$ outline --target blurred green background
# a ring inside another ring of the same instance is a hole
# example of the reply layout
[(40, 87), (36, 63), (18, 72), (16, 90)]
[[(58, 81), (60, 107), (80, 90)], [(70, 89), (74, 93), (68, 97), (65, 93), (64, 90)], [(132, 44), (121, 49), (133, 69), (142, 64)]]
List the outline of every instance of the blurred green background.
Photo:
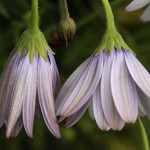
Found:
[[(138, 123), (126, 125), (124, 129), (120, 132), (109, 131), (105, 132), (100, 131), (95, 122), (96, 121), (91, 120), (87, 112), (75, 126), (69, 129), (65, 129), (63, 123), (60, 124), (62, 139), (57, 139), (52, 136), (45, 125), (43, 120), (36, 119), (34, 125), (34, 138), (29, 140), (23, 128), (17, 137), (9, 140), (5, 138), (5, 127), (0, 128), (0, 150), (61, 150), (133, 150), (142, 150), (141, 141), (141, 135)], [(57, 47), (54, 45), (55, 39), (52, 35), (52, 33), (57, 27), (59, 21), (62, 15), (62, 11), (61, 0), (39, 0), (40, 20), (40, 28), (44, 33), (48, 42), (56, 54), (55, 57), (59, 68), (62, 84), (69, 76), (85, 59), (91, 55), (98, 45), (106, 28), (105, 23), (106, 23), (104, 11), (100, 0), (68, 0), (68, 5), (71, 16), (77, 22), (77, 32), (74, 39), (67, 48), (61, 47)], [(14, 48), (21, 34), (25, 29), (29, 22), (30, 18), (31, 0), (0, 0), (0, 72), (1, 74), (8, 57), (10, 53)], [(125, 39), (128, 44), (135, 52), (139, 60), (141, 61), (148, 71), (150, 71), (150, 23), (143, 23), (138, 20), (143, 10), (128, 13), (124, 11), (125, 6), (132, 0), (114, 0), (110, 1), (113, 8), (115, 18), (118, 29)], [(143, 122), (146, 128), (148, 136), (150, 137), (150, 120), (143, 118)]]

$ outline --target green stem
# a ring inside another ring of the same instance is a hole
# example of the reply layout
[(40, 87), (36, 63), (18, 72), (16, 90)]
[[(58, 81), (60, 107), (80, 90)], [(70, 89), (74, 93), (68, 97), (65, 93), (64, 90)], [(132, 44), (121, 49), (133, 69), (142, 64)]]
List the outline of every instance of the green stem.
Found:
[(67, 3), (67, 0), (64, 0), (64, 16), (65, 18), (69, 18), (70, 16)]
[(116, 30), (114, 18), (112, 10), (108, 0), (102, 0), (102, 2), (104, 6), (106, 14), (107, 22), (107, 32), (113, 34), (115, 31), (116, 33)]
[(149, 144), (147, 135), (143, 124), (139, 116), (138, 118), (139, 124), (141, 131), (142, 137), (143, 147), (144, 145), (143, 150), (149, 150)]
[(34, 33), (39, 29), (39, 18), (38, 5), (38, 0), (32, 0), (32, 4), (31, 17), (31, 23), (29, 29), (30, 27), (31, 32), (35, 32)]

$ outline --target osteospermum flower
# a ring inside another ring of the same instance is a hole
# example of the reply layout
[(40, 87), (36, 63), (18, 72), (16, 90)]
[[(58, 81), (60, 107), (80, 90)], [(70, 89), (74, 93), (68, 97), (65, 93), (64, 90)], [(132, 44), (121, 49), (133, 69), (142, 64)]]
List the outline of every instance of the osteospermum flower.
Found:
[(40, 106), (41, 112), (45, 122), (48, 128), (52, 134), (59, 138), (60, 134), (55, 113), (54, 104), (54, 96), (59, 85), (59, 77), (57, 67), (54, 59), (52, 50), (51, 50), (38, 26), (38, 5), (37, 0), (33, 0), (33, 7), (32, 11), (31, 24), (27, 30), (23, 34), (17, 46), (11, 55), (8, 61), (4, 71), (1, 78), (0, 85), (0, 127), (5, 123), (7, 128), (6, 135), (8, 137), (12, 136), (16, 136), (19, 132), (23, 125), (29, 137), (33, 137), (33, 128), (34, 118), (39, 112), (35, 110)]
[(58, 95), (56, 101), (57, 115), (60, 115), (60, 122), (67, 117), (66, 127), (69, 127), (75, 124), (82, 116), (88, 107), (90, 106), (90, 114), (92, 118), (96, 120), (96, 122), (100, 129), (106, 131), (110, 129), (116, 130), (120, 130), (124, 127), (125, 123), (133, 123), (136, 121), (138, 114), (138, 104), (139, 106), (139, 112), (141, 115), (145, 115), (149, 116), (150, 105), (150, 99), (143, 99), (143, 95), (150, 98), (150, 78), (149, 74), (139, 61), (137, 59), (134, 54), (126, 44), (120, 34), (116, 30), (110, 6), (107, 0), (102, 0), (106, 10), (108, 25), (107, 30), (100, 45), (96, 50), (93, 55), (84, 62), (69, 78), (63, 86)]
[(150, 7), (149, 3), (150, 5), (150, 0), (134, 0), (125, 8), (127, 12), (128, 11), (134, 11), (144, 7), (147, 5), (148, 5), (148, 6), (144, 12), (141, 17), (141, 20), (145, 22), (150, 21)]

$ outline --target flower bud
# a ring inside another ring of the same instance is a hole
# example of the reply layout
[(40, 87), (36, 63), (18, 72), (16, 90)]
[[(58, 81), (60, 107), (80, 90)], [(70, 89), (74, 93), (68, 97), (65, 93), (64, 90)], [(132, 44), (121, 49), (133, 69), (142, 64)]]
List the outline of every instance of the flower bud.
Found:
[(58, 35), (61, 40), (65, 40), (66, 44), (67, 45), (68, 45), (68, 41), (71, 41), (74, 37), (76, 30), (76, 24), (72, 18), (68, 17), (67, 17), (63, 19), (59, 22), (59, 23), (57, 31), (58, 33)]

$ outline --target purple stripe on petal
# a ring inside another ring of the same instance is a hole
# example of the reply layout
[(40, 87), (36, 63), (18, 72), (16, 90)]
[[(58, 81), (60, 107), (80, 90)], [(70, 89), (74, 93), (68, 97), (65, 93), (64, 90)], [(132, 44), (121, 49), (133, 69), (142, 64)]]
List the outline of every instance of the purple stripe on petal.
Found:
[(49, 129), (50, 130), (52, 134), (59, 138), (60, 138), (60, 133), (55, 113), (54, 104), (53, 92), (52, 81), (52, 75), (51, 71), (49, 67), (50, 63), (45, 61), (41, 56), (39, 56), (38, 69), (38, 90), (39, 102), (41, 109), (42, 114), (46, 124)]
[(33, 126), (35, 110), (36, 98), (36, 90), (37, 74), (37, 61), (35, 57), (30, 65), (27, 76), (27, 79), (25, 84), (24, 89), (25, 94), (23, 100), (23, 121), (25, 129), (29, 137), (32, 137), (33, 135)]
[(47, 51), (49, 58), (50, 62), (50, 66), (52, 74), (52, 81), (54, 93), (55, 95), (57, 93), (60, 87), (60, 83), (59, 74), (56, 62), (55, 61), (54, 57), (51, 53), (50, 51)]
[(136, 121), (138, 113), (138, 97), (136, 89), (136, 86), (131, 76), (130, 75), (128, 70), (126, 64), (123, 52), (122, 51), (120, 52), (116, 51), (116, 54), (113, 61), (111, 73), (111, 88), (114, 102), (117, 109), (120, 115), (124, 121), (130, 123), (130, 122), (134, 123)]
[(141, 90), (150, 98), (150, 76), (146, 69), (143, 66), (131, 52), (125, 52), (125, 57), (127, 66), (132, 77)]
[(69, 116), (76, 112), (77, 111), (88, 101), (95, 90), (98, 84), (102, 73), (103, 65), (103, 58), (100, 54), (99, 56), (92, 58), (90, 63), (89, 65), (80, 78), (80, 79), (76, 85), (74, 89), (67, 99), (67, 100), (63, 107), (62, 106), (61, 115), (64, 116)]
[(58, 94), (57, 98), (56, 99), (55, 105), (57, 110), (57, 115), (60, 115), (60, 112), (63, 106), (67, 100), (69, 96), (73, 91), (76, 86), (76, 85), (80, 79), (80, 78), (87, 67), (89, 63), (90, 59), (87, 59), (86, 61), (79, 66), (69, 78), (65, 83)]
[(7, 118), (9, 110), (9, 107), (11, 103), (11, 97), (14, 80), (14, 77), (17, 69), (18, 63), (19, 58), (20, 60), (20, 55), (16, 58), (14, 60), (12, 55), (11, 55), (7, 62), (5, 69), (3, 72), (0, 82), (0, 128), (7, 119)]
[(65, 127), (69, 128), (70, 127), (77, 123), (81, 118), (87, 109), (91, 101), (89, 100), (86, 104), (75, 113), (72, 115), (68, 117), (66, 122)]
[(104, 131), (108, 131), (110, 128), (110, 127), (105, 118), (102, 106), (101, 97), (101, 80), (97, 87), (95, 92), (94, 92), (92, 97), (93, 109), (95, 119), (97, 124), (100, 129)]
[(106, 119), (108, 123), (113, 130), (121, 130), (124, 126), (125, 123), (119, 115), (114, 104), (113, 98), (112, 95), (110, 79), (111, 75), (111, 70), (114, 56), (115, 52), (114, 52), (110, 55), (107, 53), (105, 53), (105, 57), (106, 57), (105, 59), (104, 68), (101, 81), (101, 96), (102, 106), (104, 113)]
[(22, 115), (21, 114), (17, 121), (11, 133), (10, 137), (16, 137), (19, 133), (23, 125)]
[(7, 128), (6, 135), (8, 137), (10, 137), (11, 133), (16, 122), (21, 113), (23, 101), (23, 97), (25, 93), (24, 92), (24, 86), (26, 82), (27, 75), (30, 64), (30, 61), (28, 56), (29, 55), (25, 56), (21, 62), (18, 67), (18, 69), (15, 75), (15, 79), (14, 84), (12, 96), (12, 102), (9, 116)]

